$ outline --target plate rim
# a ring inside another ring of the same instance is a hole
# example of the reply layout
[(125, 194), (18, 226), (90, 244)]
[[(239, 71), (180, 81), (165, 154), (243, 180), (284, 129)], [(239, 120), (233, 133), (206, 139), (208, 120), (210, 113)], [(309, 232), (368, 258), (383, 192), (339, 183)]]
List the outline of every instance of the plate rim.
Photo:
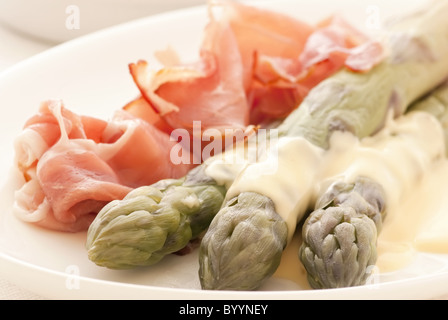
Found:
[[(79, 281), (79, 287), (71, 289), (65, 288), (66, 295), (45, 294), (45, 297), (59, 299), (133, 299), (139, 299), (143, 300), (152, 299), (191, 300), (217, 300), (230, 299), (253, 300), (314, 300), (318, 299), (333, 300), (347, 299), (352, 300), (414, 299), (436, 299), (440, 296), (445, 296), (447, 291), (442, 289), (448, 285), (448, 272), (438, 272), (440, 273), (422, 275), (412, 278), (395, 280), (383, 283), (352, 287), (329, 289), (299, 290), (271, 291), (220, 291), (162, 287), (148, 285), (127, 283), (82, 276), (76, 276), (75, 280)], [(28, 271), (28, 277), (38, 274), (46, 278), (58, 278), (62, 284), (72, 275), (45, 267), (37, 266), (4, 253), (0, 251), (0, 260), (9, 268), (18, 268), (22, 271)], [(428, 295), (422, 290), (418, 295), (407, 293), (406, 288), (429, 284), (437, 284), (440, 288), (436, 294)], [(104, 288), (121, 289), (120, 294), (115, 290), (110, 291), (102, 298), (97, 293)], [(37, 289), (33, 287), (32, 291), (38, 294), (46, 293), (47, 289)], [(21, 281), (16, 277), (12, 281), (20, 285), (26, 284), (26, 278)], [(0, 274), (6, 274), (4, 264)], [(378, 290), (385, 293), (378, 297)]]
[[(448, 271), (444, 271), (407, 279), (396, 280), (383, 283), (357, 287), (319, 290), (256, 291), (215, 291), (180, 288), (161, 287), (148, 285), (127, 283), (109, 280), (98, 279), (90, 277), (78, 276), (81, 282), (89, 287), (97, 285), (123, 289), (134, 289), (140, 292), (159, 294), (163, 293), (169, 295), (171, 299), (208, 299), (266, 299), (270, 300), (281, 299), (340, 299), (341, 295), (350, 299), (371, 299), (376, 297), (368, 294), (364, 296), (360, 291), (370, 291), (378, 288), (393, 289), (394, 286), (413, 287), (424, 282), (448, 284)], [(178, 15), (190, 15), (199, 14), (205, 10), (205, 5), (200, 5), (156, 14), (148, 17), (141, 18), (96, 31), (57, 45), (24, 60), (0, 72), (0, 88), (2, 83), (21, 71), (38, 62), (67, 52), (73, 47), (85, 46), (94, 41), (109, 37), (115, 32), (128, 32), (133, 29), (138, 29), (149, 24), (156, 24), (161, 20), (174, 17)], [(7, 253), (0, 246), (0, 261), (10, 269), (16, 266), (22, 270), (30, 272), (31, 274), (40, 273), (46, 277), (53, 276), (62, 279), (67, 277), (66, 273), (45, 267), (39, 266), (12, 256)], [(19, 277), (11, 277), (2, 267), (0, 271), (7, 279), (15, 283), (21, 283)], [(82, 298), (77, 292), (73, 291), (66, 297), (72, 299), (85, 299), (85, 293)], [(263, 0), (257, 3), (267, 4), (280, 2), (275, 0)], [(31, 291), (41, 294), (43, 290), (35, 289)], [(396, 291), (392, 290), (389, 295), (392, 299), (396, 293), (390, 294)], [(420, 297), (431, 298), (421, 292)], [(294, 0), (282, 0), (287, 3)], [(108, 293), (116, 298), (115, 293)], [(408, 292), (403, 295), (408, 296)]]

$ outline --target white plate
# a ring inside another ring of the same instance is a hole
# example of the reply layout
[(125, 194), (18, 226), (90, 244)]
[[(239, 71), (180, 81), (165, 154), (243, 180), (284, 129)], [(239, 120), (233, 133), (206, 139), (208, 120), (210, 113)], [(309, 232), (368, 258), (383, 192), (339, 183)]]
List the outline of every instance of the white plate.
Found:
[[(107, 118), (116, 110), (136, 96), (138, 92), (128, 72), (127, 64), (142, 59), (157, 63), (151, 54), (170, 45), (180, 52), (185, 61), (196, 59), (203, 29), (207, 20), (206, 10), (203, 6), (156, 16), (105, 30), (64, 44), (26, 61), (4, 73), (0, 78), (0, 103), (3, 115), (0, 121), (0, 163), (2, 189), (0, 195), (0, 272), (10, 280), (48, 298), (65, 299), (279, 299), (346, 299), (429, 298), (438, 297), (448, 292), (447, 256), (422, 255), (416, 263), (420, 268), (428, 271), (417, 276), (404, 270), (393, 275), (381, 275), (379, 282), (363, 287), (328, 290), (302, 290), (274, 277), (261, 291), (252, 292), (200, 291), (197, 273), (197, 257), (195, 253), (184, 257), (170, 256), (158, 265), (144, 270), (114, 271), (98, 267), (88, 260), (84, 249), (85, 233), (67, 234), (43, 230), (17, 220), (10, 212), (15, 186), (12, 171), (13, 151), (12, 140), (20, 131), (26, 119), (36, 112), (40, 101), (54, 97), (63, 99), (67, 107), (78, 113)], [(311, 1), (299, 0), (282, 1), (276, 0), (271, 2), (257, 1), (257, 3), (279, 11), (295, 15), (303, 20), (312, 22), (336, 11), (341, 11), (346, 17), (364, 29), (368, 29), (368, 5), (375, 5), (381, 17), (389, 16), (424, 1), (367, 1), (329, 0)]]

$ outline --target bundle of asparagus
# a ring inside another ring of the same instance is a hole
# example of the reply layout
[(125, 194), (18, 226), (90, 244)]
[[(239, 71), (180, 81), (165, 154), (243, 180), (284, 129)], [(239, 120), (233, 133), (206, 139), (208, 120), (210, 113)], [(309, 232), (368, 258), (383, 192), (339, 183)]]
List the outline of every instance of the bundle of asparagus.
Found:
[[(388, 51), (388, 55), (384, 62), (365, 74), (358, 74), (344, 70), (325, 80), (313, 89), (296, 111), (279, 128), (283, 136), (302, 137), (323, 148), (328, 147), (329, 140), (333, 131), (349, 131), (359, 138), (368, 136), (379, 130), (386, 120), (388, 112), (392, 109), (395, 117), (401, 116), (413, 102), (439, 85), (448, 75), (448, 1), (436, 1), (424, 10), (405, 17), (395, 24), (389, 27), (384, 44)], [(271, 189), (260, 192), (255, 196), (256, 185), (269, 184), (269, 179), (263, 178), (257, 183), (256, 178), (246, 175), (247, 168), (227, 192), (227, 202), (217, 214), (202, 241), (200, 251), (200, 269), (199, 273), (202, 287), (206, 289), (252, 290), (257, 288), (276, 271), (279, 263), (278, 258), (296, 228), (284, 223), (281, 231), (271, 228), (270, 221), (272, 214), (260, 214), (261, 209), (257, 203), (273, 201), (276, 212), (283, 211), (283, 217), (293, 216), (296, 222), (305, 216), (308, 197), (303, 196), (304, 187), (296, 182), (294, 176), (284, 184), (275, 183), (278, 178), (272, 174)], [(281, 209), (285, 204), (277, 198), (278, 193), (290, 194), (296, 192), (295, 201), (291, 201), (288, 209)], [(367, 239), (371, 239), (376, 234), (371, 226)], [(374, 252), (365, 265), (370, 264), (377, 258)], [(249, 218), (242, 212), (251, 212), (259, 218)], [(257, 230), (264, 237), (254, 237), (252, 230)], [(213, 236), (217, 234), (226, 234), (227, 238)], [(263, 264), (263, 269), (255, 268), (257, 264)], [(244, 261), (247, 257), (245, 265), (233, 261)], [(281, 185), (281, 190), (271, 190)], [(246, 264), (254, 267), (245, 269)], [(253, 180), (245, 184), (244, 180)], [(310, 167), (303, 167), (304, 172)], [(281, 225), (281, 220), (275, 224)]]
[[(404, 197), (414, 185), (421, 181), (427, 171), (440, 160), (445, 158), (447, 151), (444, 138), (447, 133), (447, 127), (442, 127), (440, 120), (447, 115), (448, 103), (442, 104), (441, 100), (436, 100), (437, 93), (448, 93), (448, 88), (444, 87), (436, 91), (433, 95), (412, 107), (412, 111), (404, 115), (375, 136), (363, 140), (354, 152), (346, 169), (337, 174), (328, 188), (324, 187), (315, 204), (315, 209), (304, 222), (302, 229), (302, 244), (299, 251), (299, 257), (305, 267), (310, 285), (314, 288), (336, 288), (363, 285), (372, 274), (377, 259), (376, 241), (386, 214), (389, 210), (393, 211), (400, 206)], [(431, 113), (431, 109), (438, 111), (435, 118)], [(340, 156), (337, 152), (331, 156)], [(373, 164), (371, 158), (375, 159)]]
[[(336, 181), (322, 193), (316, 203), (315, 209), (306, 220), (302, 229), (303, 242), (298, 255), (306, 269), (310, 285), (314, 288), (332, 288), (354, 286), (364, 284), (371, 275), (369, 267), (374, 265), (376, 260), (376, 239), (381, 230), (381, 225), (386, 213), (386, 195), (381, 184), (371, 178), (359, 177), (352, 183), (341, 181)], [(441, 144), (445, 140), (445, 147), (437, 146), (438, 151), (443, 149), (448, 156), (448, 83), (444, 83), (428, 95), (415, 103), (409, 109), (409, 113), (421, 111), (432, 115), (437, 119), (443, 130), (443, 136), (435, 137)], [(438, 155), (436, 151), (433, 155), (434, 159)], [(422, 126), (421, 130), (426, 130)]]

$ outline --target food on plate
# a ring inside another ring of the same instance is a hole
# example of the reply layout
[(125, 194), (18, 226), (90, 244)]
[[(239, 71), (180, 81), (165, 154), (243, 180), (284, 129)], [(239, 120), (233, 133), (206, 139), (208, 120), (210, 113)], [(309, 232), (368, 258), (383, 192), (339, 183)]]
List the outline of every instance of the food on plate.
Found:
[[(319, 171), (326, 166), (322, 156), (335, 132), (348, 132), (359, 138), (370, 136), (383, 127), (391, 113), (395, 117), (401, 116), (410, 104), (439, 85), (448, 75), (448, 27), (447, 23), (448, 5), (447, 1), (439, 1), (424, 10), (404, 17), (393, 25), (388, 26), (387, 35), (383, 42), (388, 54), (384, 61), (366, 73), (355, 73), (343, 70), (323, 81), (312, 90), (298, 108), (279, 126), (280, 138), (277, 152), (273, 152), (271, 158), (279, 164), (276, 173), (263, 173), (266, 163), (251, 164), (242, 171), (231, 185), (226, 195), (226, 203), (216, 215), (202, 240), (200, 248), (200, 278), (203, 289), (247, 290), (259, 288), (277, 269), (281, 253), (293, 236), (298, 222), (304, 217), (313, 199), (317, 181), (321, 179)], [(271, 219), (269, 214), (260, 214), (259, 197), (265, 197), (264, 204), (273, 201), (276, 211), (285, 222), (283, 230), (271, 229), (271, 235), (255, 232), (268, 226), (266, 220)], [(243, 212), (257, 214), (249, 220)], [(285, 239), (282, 245), (277, 245), (278, 239)], [(263, 268), (257, 268), (257, 264), (264, 264)], [(282, 237), (286, 231), (288, 237)]]
[(364, 285), (377, 261), (377, 240), (389, 213), (400, 206), (402, 197), (440, 159), (446, 156), (448, 85), (439, 86), (448, 76), (448, 2), (440, 0), (423, 9), (394, 21), (378, 39), (371, 39), (336, 15), (312, 25), (283, 14), (230, 1), (215, 0), (208, 3), (209, 22), (205, 27), (197, 61), (190, 63), (181, 62), (173, 52), (159, 53), (163, 67), (157, 70), (144, 59), (128, 65), (130, 74), (140, 93), (107, 120), (72, 113), (60, 100), (43, 101), (37, 114), (29, 119), (15, 142), (16, 166), (23, 178), (23, 186), (15, 192), (14, 213), (21, 219), (44, 228), (66, 232), (87, 231), (86, 248), (88, 258), (99, 266), (114, 269), (128, 269), (156, 264), (169, 254), (183, 254), (199, 247), (199, 279), (202, 290), (257, 290), (276, 272), (286, 249), (295, 239), (299, 224), (303, 240), (297, 257), (305, 268), (311, 288), (331, 288)]

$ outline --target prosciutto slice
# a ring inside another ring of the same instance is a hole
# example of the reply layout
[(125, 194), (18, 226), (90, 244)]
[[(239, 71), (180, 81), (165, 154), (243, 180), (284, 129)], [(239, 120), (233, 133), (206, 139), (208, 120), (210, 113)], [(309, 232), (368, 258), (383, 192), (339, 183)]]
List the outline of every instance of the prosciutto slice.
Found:
[(217, 129), (223, 132), (227, 129), (243, 129), (247, 126), (249, 119), (249, 107), (247, 103), (243, 82), (243, 67), (235, 36), (228, 24), (223, 21), (211, 21), (206, 28), (204, 40), (200, 52), (200, 59), (196, 63), (188, 65), (184, 64), (172, 66), (153, 72), (147, 62), (143, 60), (129, 64), (130, 71), (136, 84), (147, 101), (165, 120), (172, 128), (183, 128), (193, 134), (193, 124), (196, 120), (201, 122), (202, 131), (212, 128)]
[(251, 108), (251, 122), (256, 123), (268, 122), (278, 119), (283, 119), (293, 110), (298, 107), (309, 91), (323, 80), (345, 67), (354, 72), (366, 72), (380, 62), (384, 56), (383, 47), (379, 42), (371, 40), (350, 25), (342, 17), (334, 16), (319, 23), (306, 40), (302, 51), (292, 58), (287, 56), (273, 56), (258, 50), (254, 51), (255, 55), (253, 69), (253, 80), (248, 91), (248, 97)]
[(143, 185), (148, 185), (165, 178), (182, 177), (193, 167), (187, 164), (174, 165), (170, 160), (170, 148), (175, 142), (169, 140), (169, 135), (140, 119), (125, 111), (118, 111), (113, 120), (109, 122), (89, 117), (78, 116), (64, 107), (61, 101), (47, 101), (41, 105), (39, 113), (28, 121), (23, 132), (16, 140), (16, 163), (25, 180), (24, 186), (15, 193), (14, 211), (21, 219), (49, 229), (70, 232), (86, 230), (102, 206), (113, 200), (121, 199), (134, 188)]

